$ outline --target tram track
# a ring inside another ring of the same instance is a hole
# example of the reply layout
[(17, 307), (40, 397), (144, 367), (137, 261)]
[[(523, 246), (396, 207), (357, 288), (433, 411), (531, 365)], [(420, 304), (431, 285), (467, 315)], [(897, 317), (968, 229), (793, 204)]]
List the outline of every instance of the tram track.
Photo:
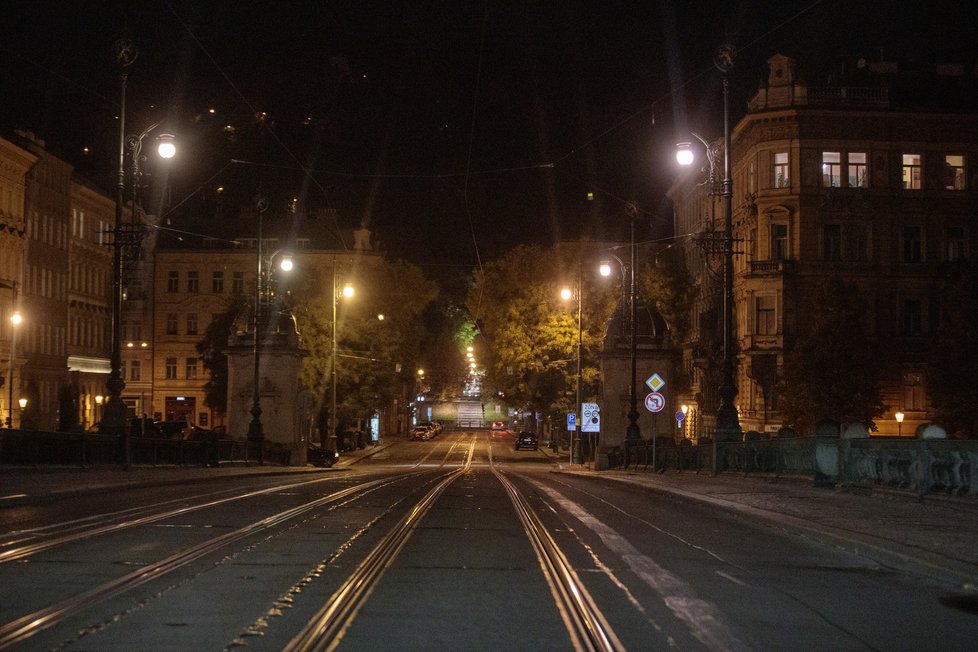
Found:
[(379, 488), (405, 479), (413, 475), (389, 479), (378, 479), (359, 484), (269, 516), (227, 533), (212, 538), (176, 552), (164, 558), (20, 617), (0, 626), (0, 649), (6, 649), (35, 635), (96, 604), (125, 593), (183, 567), (238, 541), (272, 529), (316, 509), (335, 503), (359, 499)]

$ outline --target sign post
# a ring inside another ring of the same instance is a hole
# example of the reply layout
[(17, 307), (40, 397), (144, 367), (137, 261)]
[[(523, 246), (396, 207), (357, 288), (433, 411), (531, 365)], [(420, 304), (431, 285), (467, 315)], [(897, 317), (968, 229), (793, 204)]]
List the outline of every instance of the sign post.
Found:
[(596, 403), (583, 403), (581, 407), (582, 416), (581, 429), (581, 433), (588, 433), (588, 440), (591, 458), (594, 454), (594, 445), (595, 437), (594, 433), (600, 433), (600, 406)]

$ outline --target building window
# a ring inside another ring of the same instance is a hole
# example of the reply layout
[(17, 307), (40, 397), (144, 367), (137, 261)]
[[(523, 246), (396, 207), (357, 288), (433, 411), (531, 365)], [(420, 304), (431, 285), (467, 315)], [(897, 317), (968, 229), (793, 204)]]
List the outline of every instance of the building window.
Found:
[(199, 276), (197, 271), (189, 271), (187, 277), (187, 292), (192, 294), (199, 293)]
[(848, 186), (852, 188), (864, 188), (868, 187), (867, 165), (867, 154), (864, 152), (850, 152), (848, 155)]
[(130, 363), (130, 381), (137, 381), (141, 380), (141, 362), (138, 360), (131, 360)]
[(903, 374), (904, 398), (903, 410), (912, 410), (914, 411), (923, 410), (925, 406), (923, 381), (921, 373), (911, 373)]
[(244, 277), (243, 272), (237, 272), (233, 272), (232, 285), (232, 293), (235, 295), (244, 295)]
[(142, 340), (141, 331), (141, 321), (138, 320), (131, 322), (131, 340)]
[(165, 363), (165, 379), (172, 380), (177, 378), (177, 361), (176, 357), (167, 357)]
[(841, 226), (837, 224), (829, 224), (823, 226), (823, 260), (828, 261), (842, 261), (842, 239)]
[(948, 261), (957, 261), (965, 258), (965, 236), (963, 227), (948, 227), (945, 232), (945, 259)]
[(965, 190), (965, 180), (964, 155), (945, 155), (944, 174), (944, 181), (945, 189), (950, 190)]
[(179, 273), (176, 271), (169, 271), (167, 275), (167, 293), (174, 293), (179, 291)]
[(219, 294), (224, 293), (224, 278), (223, 271), (214, 271), (212, 278), (212, 293)]
[(787, 188), (790, 186), (789, 171), (789, 154), (786, 152), (778, 152), (774, 154), (773, 175), (773, 183), (775, 188)]
[(771, 224), (772, 253), (771, 260), (786, 260), (790, 258), (790, 251), (788, 239), (788, 226), (785, 224)]
[(922, 305), (920, 299), (905, 299), (902, 304), (901, 309), (901, 334), (904, 336), (919, 336), (923, 333), (922, 326)]
[(870, 260), (870, 249), (869, 245), (868, 226), (864, 224), (848, 224), (845, 233), (845, 255), (847, 260), (855, 262), (866, 262)]
[(185, 359), (186, 367), (186, 379), (196, 379), (197, 377), (198, 359), (195, 357), (189, 357)]
[(902, 262), (909, 263), (918, 263), (922, 262), (922, 251), (921, 228), (918, 226), (909, 226), (903, 228), (902, 235)]
[(823, 187), (841, 187), (841, 152), (822, 152), (822, 183)]
[(756, 194), (757, 190), (756, 160), (751, 159), (748, 164), (748, 193), (752, 194)]
[(921, 189), (921, 156), (917, 154), (904, 154), (902, 157), (902, 187), (905, 189), (912, 189), (917, 190)]
[(178, 332), (178, 317), (177, 313), (168, 313), (166, 320), (166, 331), (165, 331), (167, 335), (176, 335)]
[(197, 335), (198, 327), (198, 318), (197, 313), (187, 313), (186, 320), (186, 335)]
[(757, 296), (755, 299), (755, 334), (760, 335), (773, 335), (777, 333), (776, 318), (775, 296)]

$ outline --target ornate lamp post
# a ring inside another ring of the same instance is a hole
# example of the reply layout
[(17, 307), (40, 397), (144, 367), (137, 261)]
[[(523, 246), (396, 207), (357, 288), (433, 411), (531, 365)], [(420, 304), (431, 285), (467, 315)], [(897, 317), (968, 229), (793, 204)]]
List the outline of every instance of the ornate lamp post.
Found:
[(11, 329), (11, 339), (10, 356), (8, 376), (6, 381), (8, 385), (8, 408), (7, 429), (13, 429), (13, 389), (14, 367), (14, 360), (16, 353), (16, 349), (17, 333), (22, 322), (22, 316), (19, 311), (15, 311), (10, 317)]
[[(723, 150), (723, 171), (722, 192), (724, 208), (724, 229), (722, 239), (723, 273), (723, 344), (722, 378), (718, 391), (720, 402), (717, 412), (715, 437), (719, 441), (740, 440), (742, 432), (734, 399), (738, 391), (735, 374), (734, 344), (735, 336), (735, 309), (733, 283), (732, 177), (731, 172), (731, 137), (729, 119), (729, 85), (728, 74), (733, 64), (735, 52), (732, 46), (723, 46), (717, 53), (714, 63), (722, 75), (724, 145)], [(695, 137), (705, 146), (711, 169), (711, 182), (716, 179), (716, 154), (703, 138), (694, 133)], [(693, 161), (693, 155), (688, 143), (680, 143), (677, 159), (681, 165), (690, 165)]]
[(902, 412), (896, 412), (894, 415), (898, 425), (898, 436), (902, 436), (902, 424), (906, 415)]
[(338, 425), (338, 421), (336, 413), (337, 395), (337, 357), (338, 349), (337, 324), (337, 302), (340, 297), (351, 298), (356, 294), (353, 285), (349, 283), (344, 284), (343, 289), (339, 288), (337, 277), (337, 267), (334, 259), (332, 272), (333, 280), (332, 302), (331, 383), (330, 408), (328, 423), (328, 439), (330, 443), (330, 448), (326, 448), (326, 438), (320, 440), (324, 450), (328, 450), (335, 454), (338, 450), (336, 429)]
[[(583, 284), (583, 267), (579, 265), (577, 285), (577, 322), (578, 336), (576, 356), (576, 386), (575, 413), (581, 414), (582, 365), (582, 306)], [(570, 455), (570, 463), (583, 463), (580, 447), (580, 424), (573, 430)], [(560, 297), (565, 301), (570, 300), (575, 293), (568, 288), (562, 288)]]
[[(262, 413), (260, 390), (260, 365), (262, 338), (262, 325), (265, 318), (262, 309), (263, 298), (268, 296), (268, 286), (270, 282), (272, 263), (281, 250), (271, 253), (266, 267), (262, 252), (263, 230), (263, 213), (268, 208), (263, 198), (258, 201), (258, 236), (256, 250), (256, 270), (255, 293), (253, 358), (254, 356), (252, 408), (250, 412), (252, 417), (247, 434), (249, 446), (256, 446), (256, 460), (260, 466), (264, 461), (264, 432), (260, 417)], [(286, 272), (291, 271), (293, 265), (291, 256), (285, 254), (280, 261), (280, 269)]]
[[(136, 193), (135, 185), (138, 172), (138, 160), (144, 138), (161, 123), (157, 122), (137, 136), (127, 136), (125, 124), (126, 112), (127, 69), (136, 60), (137, 50), (131, 40), (124, 39), (117, 42), (117, 60), (121, 68), (117, 189), (113, 238), (112, 342), (110, 365), (110, 376), (107, 383), (108, 395), (100, 425), (100, 432), (117, 436), (121, 446), (121, 459), (123, 467), (128, 468), (131, 463), (130, 432), (126, 425), (126, 407), (122, 399), (125, 383), (122, 372), (121, 348), (122, 334), (121, 328), (123, 295), (123, 248), (126, 244), (123, 222), (123, 208), (125, 200), (125, 166), (126, 150), (130, 151), (133, 175), (133, 209), (135, 213)], [(172, 158), (175, 154), (172, 136), (161, 137), (159, 153), (162, 158)]]

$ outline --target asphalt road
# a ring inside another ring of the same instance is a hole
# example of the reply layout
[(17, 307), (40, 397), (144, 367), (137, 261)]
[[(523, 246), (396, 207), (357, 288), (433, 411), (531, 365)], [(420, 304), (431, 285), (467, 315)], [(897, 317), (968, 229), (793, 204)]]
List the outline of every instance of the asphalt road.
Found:
[(146, 482), (139, 486), (51, 495), (51, 499), (12, 502), (2, 508), (0, 649), (144, 650), (423, 649), (933, 650), (972, 650), (978, 637), (978, 616), (947, 581), (893, 565), (807, 531), (596, 474), (561, 472), (547, 451), (513, 451), (512, 439), (481, 433), (447, 433), (426, 442), (397, 441), (352, 465), (314, 473), (220, 476), (193, 483)]

